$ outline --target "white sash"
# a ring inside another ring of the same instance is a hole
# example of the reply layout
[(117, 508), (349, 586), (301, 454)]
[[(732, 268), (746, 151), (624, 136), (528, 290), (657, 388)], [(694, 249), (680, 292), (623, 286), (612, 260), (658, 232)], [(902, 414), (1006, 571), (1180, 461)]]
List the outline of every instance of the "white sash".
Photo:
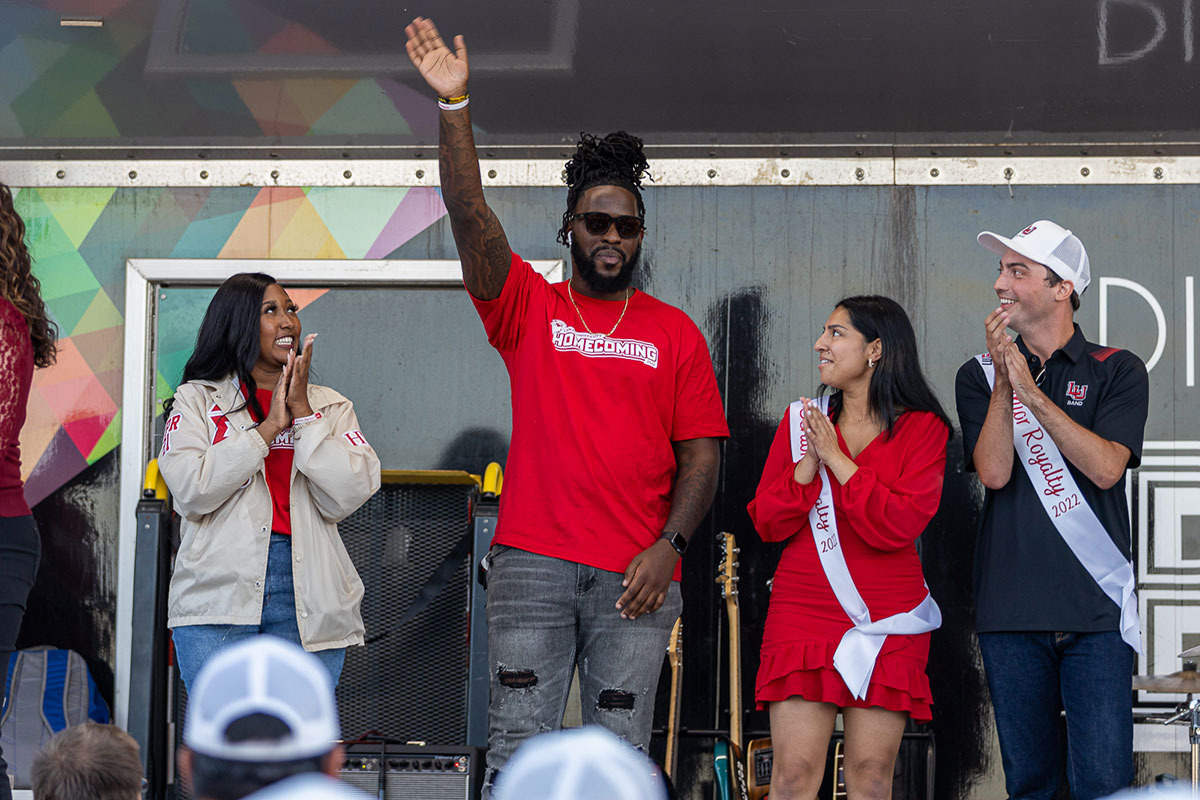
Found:
[[(931, 631), (940, 627), (942, 620), (940, 610), (928, 591), (921, 603), (911, 611), (901, 613), (873, 622), (848, 570), (841, 547), (831, 491), (831, 479), (822, 463), (819, 468), (822, 484), (820, 494), (809, 514), (809, 523), (825, 575), (839, 603), (854, 625), (843, 637), (834, 653), (834, 665), (855, 698), (864, 700), (879, 652), (889, 634), (914, 635)], [(803, 406), (800, 400), (789, 405), (792, 461), (797, 462), (803, 458), (808, 447), (802, 421)], [(822, 413), (827, 413), (828, 396), (819, 399), (818, 403)]]
[[(1125, 559), (1082, 494), (1060, 451), (1048, 432), (1043, 429), (1032, 412), (1013, 394), (1013, 437), (1015, 449), (1047, 515), (1072, 552), (1103, 591), (1121, 609), (1120, 632), (1123, 640), (1138, 653), (1142, 652), (1135, 590), (1136, 580), (1132, 562)], [(994, 387), (995, 370), (989, 353), (975, 356), (982, 367), (990, 388)]]

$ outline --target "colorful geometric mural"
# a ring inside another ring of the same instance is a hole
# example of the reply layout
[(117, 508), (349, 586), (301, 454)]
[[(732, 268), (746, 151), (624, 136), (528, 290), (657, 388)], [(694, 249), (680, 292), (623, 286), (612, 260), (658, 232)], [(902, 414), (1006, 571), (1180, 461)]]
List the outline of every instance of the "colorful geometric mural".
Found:
[[(36, 370), (21, 444), (27, 501), (36, 504), (119, 444), (123, 349), (124, 262), (129, 258), (384, 258), (446, 213), (436, 189), (346, 188), (81, 189), (24, 188), (15, 191), (15, 205), (27, 224), (27, 239), (46, 302), (60, 332), (58, 363), (49, 369)], [(167, 346), (159, 352), (158, 398), (169, 396), (195, 339), (195, 320), (203, 308), (163, 315), (159, 322)], [(302, 305), (316, 300), (321, 290), (299, 290), (292, 295)]]
[[(0, 139), (49, 139), (53, 140), (224, 136), (229, 137), (371, 136), (412, 137), (427, 141), (436, 139), (436, 107), (429, 96), (389, 78), (309, 78), (199, 79), (145, 74), (157, 4), (143, 0), (81, 0), (32, 4), (0, 2)], [(212, 37), (219, 37), (224, 48), (242, 46), (251, 53), (337, 53), (318, 33), (249, 0), (195, 3), (184, 48), (203, 51)], [(59, 14), (103, 16), (102, 28), (62, 28)]]

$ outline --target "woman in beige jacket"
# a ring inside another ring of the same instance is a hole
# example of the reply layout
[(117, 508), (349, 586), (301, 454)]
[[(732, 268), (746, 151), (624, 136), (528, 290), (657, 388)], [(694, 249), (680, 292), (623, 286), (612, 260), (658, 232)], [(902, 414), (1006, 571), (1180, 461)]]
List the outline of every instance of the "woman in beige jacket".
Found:
[(380, 486), (380, 461), (360, 430), (351, 402), (333, 390), (307, 383), (315, 334), (308, 335), (300, 355), (301, 326), (295, 305), (270, 275), (244, 272), (225, 280), (209, 305), (181, 383), (168, 407), (159, 464), (182, 520), (182, 538), (171, 579), (168, 614), (181, 675), (188, 687), (202, 664), (219, 648), (261, 632), (294, 641), (319, 657), (337, 682), (348, 645), (363, 644), (364, 625), (359, 611), (364, 588), (337, 531), (337, 523), (362, 505)]

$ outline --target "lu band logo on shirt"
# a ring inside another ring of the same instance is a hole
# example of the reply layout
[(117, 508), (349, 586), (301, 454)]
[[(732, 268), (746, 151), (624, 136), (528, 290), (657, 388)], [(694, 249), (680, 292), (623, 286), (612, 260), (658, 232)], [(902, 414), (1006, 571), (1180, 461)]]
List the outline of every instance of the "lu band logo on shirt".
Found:
[(551, 319), (551, 334), (553, 347), (560, 352), (575, 352), (588, 357), (601, 358), (617, 358), (641, 362), (653, 368), (657, 367), (659, 359), (659, 349), (653, 344), (631, 339), (615, 339), (601, 333), (580, 332), (561, 320)]
[(1078, 384), (1071, 380), (1067, 385), (1066, 394), (1068, 398), (1067, 405), (1078, 406), (1082, 406), (1087, 394), (1088, 388), (1088, 384)]

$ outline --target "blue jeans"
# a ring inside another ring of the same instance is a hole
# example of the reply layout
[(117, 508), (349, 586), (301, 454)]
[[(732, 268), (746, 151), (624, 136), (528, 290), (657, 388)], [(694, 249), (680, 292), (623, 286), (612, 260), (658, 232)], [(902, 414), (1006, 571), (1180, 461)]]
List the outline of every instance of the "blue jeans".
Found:
[(1105, 797), (1129, 786), (1134, 780), (1132, 698), (1133, 651), (1117, 633), (1000, 632), (979, 634), (978, 639), (989, 686), (1001, 748), (1007, 793), (1014, 800), (1053, 798), (1060, 781), (1060, 711), (1065, 710), (1068, 747), (1067, 764), (1071, 797), (1077, 800)]
[[(301, 643), (297, 622), (291, 561), (291, 536), (273, 533), (270, 538), (261, 621), (259, 625), (208, 624), (180, 626), (172, 630), (177, 664), (185, 686), (190, 690), (196, 675), (205, 662), (221, 649), (244, 639), (263, 634), (272, 635), (297, 644)], [(338, 683), (345, 658), (345, 648), (334, 648), (313, 653), (330, 672), (335, 687)]]
[(489, 744), (485, 785), (490, 788), (497, 771), (527, 737), (560, 728), (575, 667), (579, 667), (582, 723), (601, 725), (644, 751), (650, 739), (656, 689), (671, 630), (683, 607), (678, 582), (672, 582), (662, 608), (633, 620), (622, 619), (614, 604), (624, 591), (622, 574), (498, 545), (492, 548), (486, 608), (490, 670)]

